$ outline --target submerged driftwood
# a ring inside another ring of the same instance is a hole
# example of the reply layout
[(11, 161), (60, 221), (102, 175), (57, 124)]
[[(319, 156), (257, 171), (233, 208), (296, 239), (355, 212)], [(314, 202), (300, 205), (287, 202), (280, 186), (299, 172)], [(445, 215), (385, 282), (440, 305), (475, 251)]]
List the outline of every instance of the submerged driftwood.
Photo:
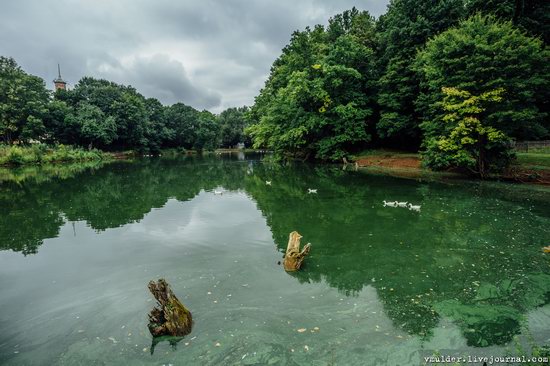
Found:
[(163, 279), (159, 279), (157, 282), (153, 281), (149, 281), (148, 288), (157, 301), (157, 306), (152, 309), (149, 314), (149, 323), (148, 327), (151, 333), (154, 337), (161, 336), (184, 336), (190, 333), (192, 328), (192, 317), (191, 313), (178, 299), (173, 293), (168, 283)]
[(310, 251), (310, 243), (306, 244), (300, 252), (300, 240), (302, 237), (298, 232), (294, 231), (289, 234), (289, 239), (283, 265), (285, 270), (286, 271), (290, 272), (299, 270), (303, 261), (305, 257)]

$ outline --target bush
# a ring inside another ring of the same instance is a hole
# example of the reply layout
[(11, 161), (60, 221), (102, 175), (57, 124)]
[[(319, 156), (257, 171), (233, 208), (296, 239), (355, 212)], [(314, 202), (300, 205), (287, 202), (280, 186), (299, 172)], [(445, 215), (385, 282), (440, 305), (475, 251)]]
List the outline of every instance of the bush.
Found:
[(488, 105), (502, 101), (503, 89), (497, 89), (478, 95), (473, 95), (466, 91), (454, 88), (443, 88), (442, 92), (445, 96), (441, 102), (436, 103), (442, 110), (440, 118), (424, 122), (421, 126), (427, 131), (424, 146), (423, 160), (425, 165), (434, 170), (441, 170), (449, 168), (460, 168), (465, 169), (483, 178), (492, 172), (501, 172), (509, 165), (514, 156), (510, 139), (506, 134), (487, 123), (487, 119), (484, 113)]

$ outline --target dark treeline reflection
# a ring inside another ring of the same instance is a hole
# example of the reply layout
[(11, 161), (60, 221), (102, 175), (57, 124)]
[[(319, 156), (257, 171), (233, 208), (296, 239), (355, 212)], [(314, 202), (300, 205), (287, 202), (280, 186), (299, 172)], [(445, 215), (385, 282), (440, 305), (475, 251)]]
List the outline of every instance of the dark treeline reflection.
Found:
[[(321, 279), (350, 296), (367, 285), (375, 287), (387, 313), (396, 325), (412, 334), (429, 335), (442, 314), (457, 320), (470, 345), (483, 346), (506, 343), (520, 330), (522, 312), (550, 301), (550, 279), (547, 260), (540, 250), (544, 243), (550, 241), (550, 211), (547, 206), (548, 192), (521, 191), (521, 187), (489, 184), (446, 184), (428, 183), (377, 176), (362, 177), (333, 169), (302, 167), (299, 172), (289, 173), (288, 169), (271, 167), (258, 172), (260, 179), (247, 182), (247, 191), (252, 194), (267, 219), (280, 253), (285, 251), (289, 231), (298, 230), (313, 247), (303, 270), (292, 275), (302, 282), (317, 282)], [(382, 200), (407, 201), (423, 205), (421, 214), (402, 208), (383, 207)], [(307, 187), (318, 188), (319, 195), (306, 194)], [(273, 180), (272, 186), (266, 188), (263, 178)]]
[(105, 230), (141, 220), (153, 208), (162, 207), (170, 197), (184, 202), (191, 199), (203, 189), (210, 190), (220, 185), (228, 189), (238, 189), (243, 187), (243, 181), (247, 168), (246, 162), (233, 164), (231, 159), (189, 157), (182, 163), (181, 159), (161, 159), (114, 163), (102, 168), (85, 167), (86, 174), (68, 168), (65, 174), (51, 174), (48, 179), (40, 177), (39, 171), (29, 177), (27, 173), (11, 174), (17, 179), (9, 180), (6, 172), (3, 176), (6, 180), (0, 184), (0, 206), (2, 210), (0, 217), (0, 237), (7, 240), (0, 241), (0, 250), (9, 249), (27, 254), (36, 253), (43, 239), (56, 237), (60, 227), (64, 222), (63, 217), (70, 221), (85, 220), (94, 230)]
[[(222, 187), (227, 190), (243, 190), (253, 199), (265, 217), (279, 251), (284, 254), (289, 232), (296, 230), (302, 233), (304, 242), (312, 242), (312, 251), (302, 271), (291, 275), (303, 284), (323, 281), (348, 296), (354, 296), (366, 286), (375, 287), (388, 315), (396, 325), (410, 333), (428, 337), (443, 315), (452, 319), (461, 327), (469, 345), (483, 346), (506, 343), (519, 332), (525, 312), (550, 301), (550, 279), (548, 263), (540, 249), (550, 242), (550, 213), (548, 209), (548, 192), (504, 184), (451, 182), (447, 183), (426, 182), (343, 171), (338, 167), (302, 165), (286, 166), (228, 156), (224, 158), (210, 157), (189, 157), (182, 159), (158, 159), (116, 163), (82, 173), (43, 180), (7, 181), (0, 185), (0, 250), (13, 250), (26, 254), (36, 253), (43, 240), (58, 236), (59, 228), (67, 221), (85, 220), (94, 230), (105, 230), (141, 220), (153, 208), (162, 207), (170, 197), (184, 202), (193, 198), (201, 191)], [(382, 207), (382, 200), (405, 201), (423, 205), (420, 213), (403, 208)], [(307, 188), (316, 188), (319, 194), (307, 194)]]

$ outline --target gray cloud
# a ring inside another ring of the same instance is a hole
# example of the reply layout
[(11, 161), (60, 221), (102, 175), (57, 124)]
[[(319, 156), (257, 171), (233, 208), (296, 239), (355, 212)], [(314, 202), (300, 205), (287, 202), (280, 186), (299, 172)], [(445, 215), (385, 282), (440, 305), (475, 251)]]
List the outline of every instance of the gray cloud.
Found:
[(120, 83), (127, 83), (131, 80), (130, 84), (147, 97), (154, 97), (168, 104), (171, 104), (182, 101), (189, 105), (196, 106), (207, 109), (219, 106), (221, 102), (221, 96), (218, 92), (213, 92), (193, 84), (187, 75), (185, 68), (179, 61), (171, 59), (170, 56), (162, 54), (156, 54), (151, 57), (137, 57), (124, 66), (119, 63), (114, 64), (108, 64), (104, 63), (93, 68), (98, 70), (99, 76), (106, 79)]
[(20, 0), (4, 1), (0, 7), (0, 55), (14, 57), (26, 71), (44, 78), (49, 87), (56, 74), (57, 62), (61, 62), (63, 77), (73, 84), (83, 76), (99, 77), (134, 86), (147, 97), (155, 97), (167, 104), (180, 101), (198, 108), (218, 112), (228, 107), (250, 104), (267, 77), (271, 65), (289, 39), (292, 31), (317, 24), (326, 24), (329, 17), (353, 6), (377, 16), (385, 11), (388, 0), (280, 0), (276, 1), (258, 0), (198, 0), (194, 1), (148, 0)]

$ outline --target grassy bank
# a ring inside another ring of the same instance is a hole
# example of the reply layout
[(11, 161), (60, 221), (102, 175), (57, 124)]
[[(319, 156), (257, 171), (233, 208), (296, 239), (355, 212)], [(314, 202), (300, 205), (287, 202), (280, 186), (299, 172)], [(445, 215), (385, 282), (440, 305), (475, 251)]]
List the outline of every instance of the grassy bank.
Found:
[[(421, 156), (417, 153), (404, 152), (392, 150), (367, 150), (356, 155), (353, 160), (357, 163), (359, 167), (372, 167), (388, 169), (402, 172), (407, 171), (408, 175), (415, 174), (420, 175), (430, 171), (421, 165)], [(540, 153), (517, 153), (517, 158), (508, 171), (500, 175), (492, 178), (537, 183), (550, 184), (550, 154)]]
[(4, 145), (0, 145), (0, 166), (13, 166), (34, 165), (64, 163), (72, 163), (94, 161), (104, 161), (112, 159), (112, 154), (96, 150), (85, 150), (80, 148), (64, 145), (57, 145), (53, 146), (42, 144), (36, 144), (27, 146)]
[(548, 153), (517, 153), (517, 160), (516, 164), (522, 167), (537, 170), (550, 170), (550, 152)]

